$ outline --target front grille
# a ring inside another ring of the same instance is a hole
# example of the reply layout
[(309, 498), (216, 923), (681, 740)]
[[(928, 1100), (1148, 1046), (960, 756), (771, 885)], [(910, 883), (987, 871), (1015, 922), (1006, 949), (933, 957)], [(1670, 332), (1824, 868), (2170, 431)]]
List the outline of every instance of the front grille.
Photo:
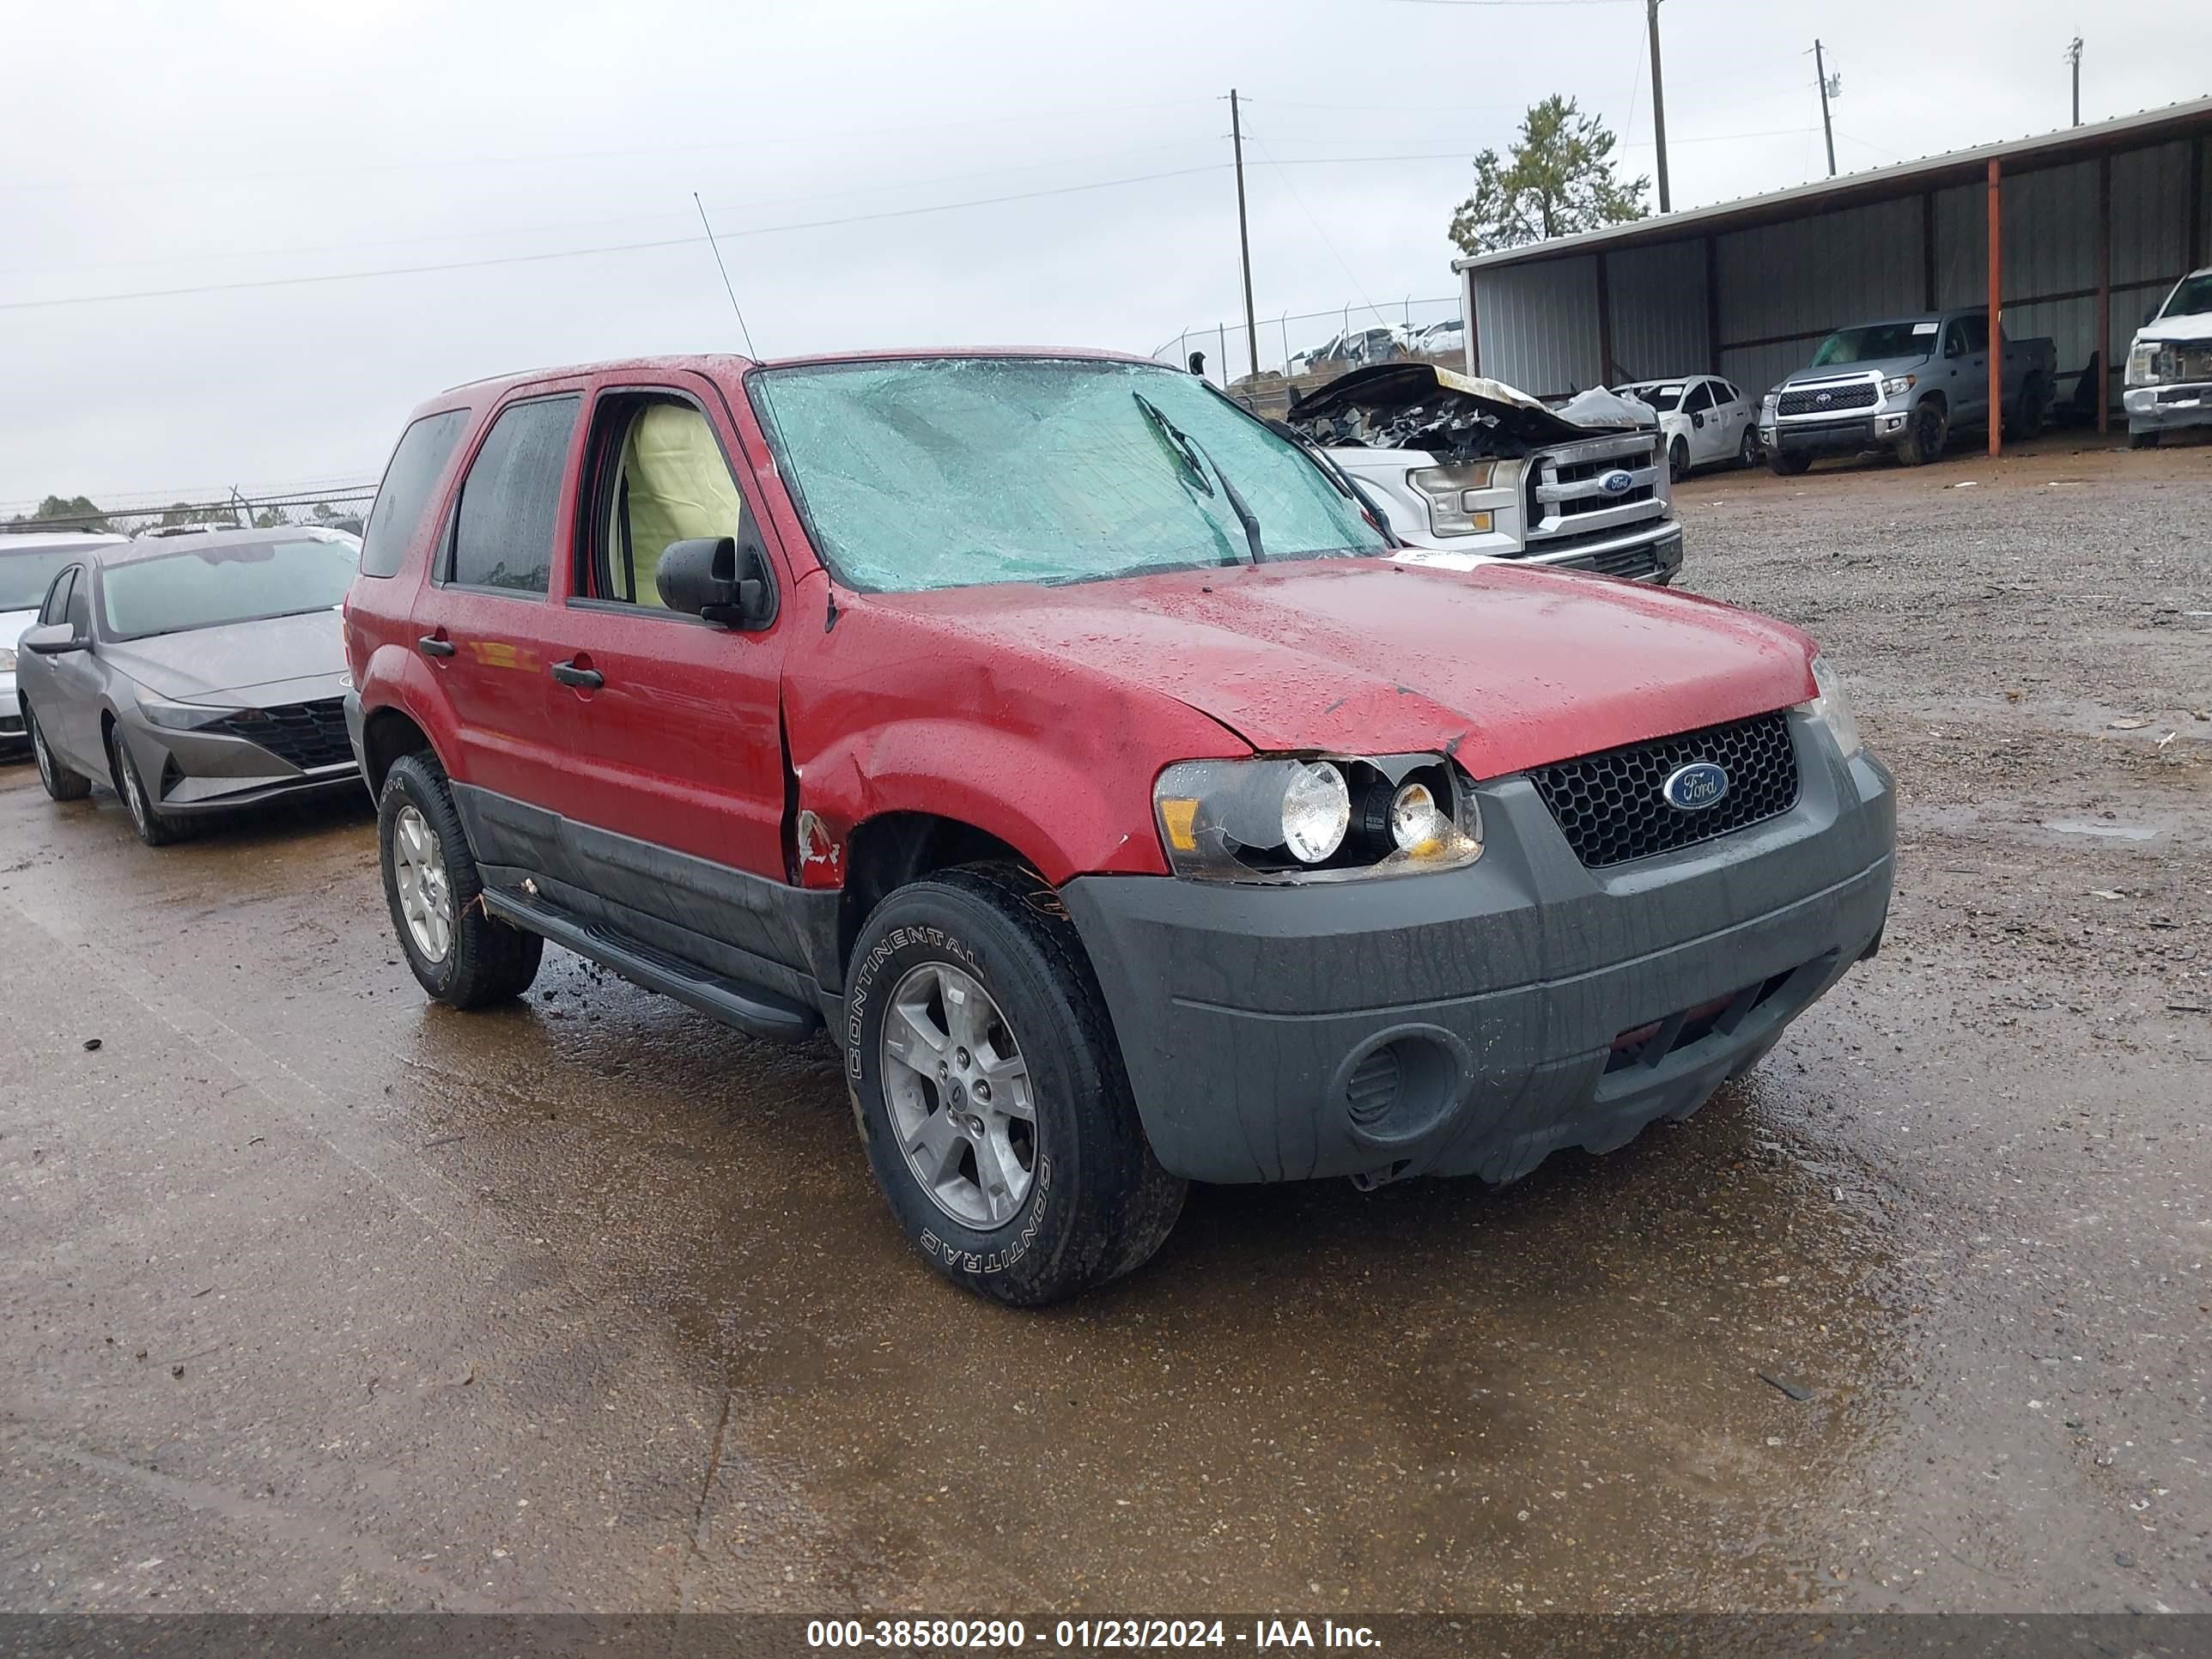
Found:
[(243, 713), (222, 720), (215, 728), (252, 743), (305, 771), (349, 762), (353, 758), (345, 725), (342, 699), (330, 699)]
[(1778, 400), (1778, 411), (1782, 416), (1845, 410), (1872, 406), (1878, 401), (1877, 388), (1870, 382), (1863, 382), (1827, 388), (1784, 391)]
[(1607, 1075), (1638, 1066), (1656, 1066), (1663, 1060), (1708, 1039), (1717, 1032), (1731, 1033), (1745, 1017), (1781, 992), (1798, 970), (1792, 969), (1773, 975), (1762, 981), (1620, 1034), (1613, 1042), (1604, 1071)]
[[(1799, 797), (1799, 774), (1785, 710), (1615, 749), (1534, 769), (1528, 775), (1573, 851), (1587, 868), (1607, 867), (1708, 841), (1789, 811)], [(1671, 805), (1660, 792), (1667, 779), (1680, 768), (1699, 763), (1717, 764), (1729, 774), (1729, 792), (1711, 808), (1686, 811)]]
[(1615, 577), (1638, 578), (1655, 574), (1659, 569), (1658, 542), (1646, 542), (1639, 544), (1607, 550), (1573, 562), (1575, 568)]
[(1654, 464), (1651, 447), (1648, 444), (1621, 453), (1595, 459), (1550, 463), (1547, 468), (1544, 482), (1563, 485), (1589, 481), (1619, 468), (1634, 470), (1650, 467)]
[(2172, 348), (2172, 351), (2174, 358), (2174, 378), (2190, 381), (2212, 380), (2212, 347), (2196, 349)]
[(1652, 500), (1655, 494), (1653, 488), (1647, 484), (1633, 486), (1622, 494), (1577, 496), (1561, 500), (1554, 504), (1554, 509), (1562, 519)]

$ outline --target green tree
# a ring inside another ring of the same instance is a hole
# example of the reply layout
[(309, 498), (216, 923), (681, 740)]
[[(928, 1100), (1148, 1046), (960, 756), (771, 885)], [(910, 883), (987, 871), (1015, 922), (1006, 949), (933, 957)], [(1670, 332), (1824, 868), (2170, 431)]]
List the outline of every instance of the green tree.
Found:
[(161, 511), (159, 520), (160, 526), (210, 524), (232, 525), (239, 521), (235, 511), (227, 505), (202, 506), (179, 501)]
[(103, 510), (82, 495), (64, 498), (54, 494), (42, 499), (33, 514), (18, 515), (9, 522), (18, 524), (59, 520), (58, 527), (104, 532), (110, 531), (111, 526)]
[(1617, 138), (1597, 117), (1582, 115), (1575, 100), (1554, 95), (1529, 108), (1507, 160), (1502, 163), (1495, 149), (1486, 149), (1477, 156), (1475, 192), (1457, 207), (1449, 229), (1451, 239), (1467, 255), (1509, 248), (1647, 216), (1644, 199), (1650, 181), (1645, 176), (1624, 180), (1613, 155)]

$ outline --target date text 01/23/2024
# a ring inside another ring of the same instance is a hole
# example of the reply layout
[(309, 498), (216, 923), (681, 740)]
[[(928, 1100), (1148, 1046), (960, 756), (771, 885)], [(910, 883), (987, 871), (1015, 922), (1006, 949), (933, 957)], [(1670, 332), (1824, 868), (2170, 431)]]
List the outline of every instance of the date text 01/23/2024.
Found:
[(806, 1628), (807, 1646), (820, 1650), (848, 1649), (1012, 1651), (1033, 1645), (1042, 1651), (1086, 1650), (1155, 1650), (1241, 1646), (1253, 1651), (1308, 1650), (1367, 1650), (1381, 1646), (1371, 1626), (1321, 1620), (1266, 1619), (1239, 1628), (1222, 1620), (1106, 1619), (1060, 1620), (1034, 1631), (1022, 1620), (910, 1619), (811, 1620)]

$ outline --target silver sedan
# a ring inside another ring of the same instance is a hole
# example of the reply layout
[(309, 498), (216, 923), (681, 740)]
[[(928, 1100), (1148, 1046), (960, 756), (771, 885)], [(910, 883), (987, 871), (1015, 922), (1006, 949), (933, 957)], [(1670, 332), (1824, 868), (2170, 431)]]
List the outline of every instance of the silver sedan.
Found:
[(318, 528), (217, 532), (180, 540), (146, 539), (88, 549), (59, 570), (17, 647), (18, 696), (43, 784), (55, 800), (82, 799), (96, 779), (114, 787), (142, 840), (155, 846), (179, 838), (196, 817), (307, 792), (358, 789), (360, 778), (344, 731), (342, 699), (348, 683), (337, 607), (357, 570), (358, 544), (351, 537)]

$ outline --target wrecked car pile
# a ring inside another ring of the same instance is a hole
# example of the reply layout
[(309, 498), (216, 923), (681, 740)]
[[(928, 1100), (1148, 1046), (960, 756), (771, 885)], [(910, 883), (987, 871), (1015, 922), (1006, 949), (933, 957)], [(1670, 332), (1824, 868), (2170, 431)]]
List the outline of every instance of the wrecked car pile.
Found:
[(1294, 402), (1285, 423), (1357, 483), (1416, 560), (1460, 568), (1498, 559), (1527, 560), (1665, 583), (1680, 569), (1683, 544), (1654, 418), (1649, 409), (1598, 387), (1583, 392), (1557, 411), (1501, 381), (1466, 376), (1425, 362), (1401, 362), (1353, 372)]

